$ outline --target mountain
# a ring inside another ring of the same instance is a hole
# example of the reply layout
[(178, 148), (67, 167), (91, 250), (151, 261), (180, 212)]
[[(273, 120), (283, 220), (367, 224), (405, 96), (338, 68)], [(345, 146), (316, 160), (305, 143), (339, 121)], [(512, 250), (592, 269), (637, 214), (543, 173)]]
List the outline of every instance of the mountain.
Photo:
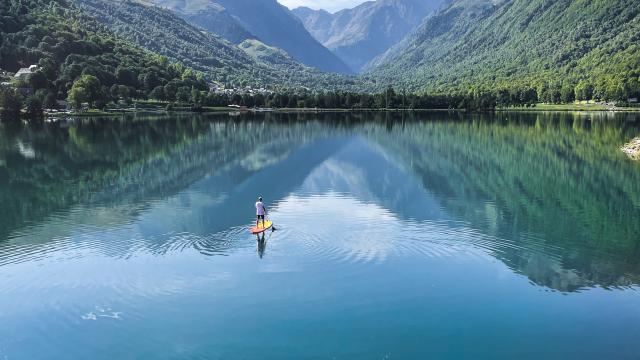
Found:
[(256, 39), (256, 36), (252, 34), (247, 30), (231, 15), (222, 7), (216, 4), (212, 4), (204, 10), (200, 10), (193, 13), (185, 13), (184, 18), (191, 23), (199, 26), (211, 32), (219, 35), (235, 44), (241, 43), (243, 40)]
[(257, 38), (249, 31), (231, 14), (222, 5), (206, 0), (140, 0), (137, 2), (147, 5), (155, 5), (173, 11), (190, 23), (196, 25), (222, 37), (235, 44), (238, 44), (245, 40)]
[(623, 0), (594, 1), (574, 0), (454, 0), (451, 4), (423, 22), (415, 32), (374, 62), (373, 68), (367, 75), (377, 79), (380, 87), (390, 84), (408, 89), (439, 91), (506, 88), (511, 89), (532, 89), (541, 101), (597, 98), (618, 99), (639, 92), (638, 77), (640, 73), (640, 2)]
[[(293, 58), (307, 65), (323, 71), (346, 74), (354, 72), (344, 62), (313, 38), (291, 11), (274, 0), (149, 0), (157, 5), (174, 11), (193, 24), (199, 25), (210, 31), (225, 37), (229, 40), (237, 43), (249, 39), (258, 39), (267, 45), (279, 48), (285, 51)], [(219, 28), (226, 29), (235, 29), (232, 35), (228, 34), (229, 30), (219, 32)], [(239, 28), (245, 29), (241, 33)]]
[(79, 100), (101, 106), (118, 99), (147, 98), (154, 92), (158, 94), (167, 91), (170, 100), (174, 100), (178, 89), (190, 92), (194, 90), (208, 90), (207, 84), (192, 71), (179, 64), (171, 64), (166, 58), (147, 51), (118, 37), (84, 12), (65, 0), (23, 0), (15, 3), (0, 2), (0, 13), (2, 17), (0, 24), (0, 68), (13, 72), (22, 67), (37, 65), (40, 69), (29, 77), (27, 85), (35, 90), (35, 97), (49, 106), (55, 106), (55, 99), (65, 99), (73, 86)]
[(299, 18), (310, 33), (325, 46), (331, 50), (353, 69), (359, 71), (370, 61), (383, 53), (402, 39), (410, 32), (417, 27), (426, 16), (436, 10), (446, 0), (378, 0), (366, 2), (352, 9), (346, 9), (333, 14), (323, 10), (314, 10), (304, 7), (294, 9), (293, 13)]
[(218, 82), (257, 86), (276, 86), (297, 87), (302, 86), (311, 88), (326, 87), (348, 88), (353, 81), (335, 74), (324, 73), (300, 64), (283, 51), (266, 45), (252, 37), (241, 41), (237, 46), (209, 32), (188, 23), (172, 11), (138, 2), (115, 0), (75, 0), (80, 7), (95, 17), (99, 21), (120, 36), (150, 51), (164, 55), (189, 67), (202, 72), (211, 80)]

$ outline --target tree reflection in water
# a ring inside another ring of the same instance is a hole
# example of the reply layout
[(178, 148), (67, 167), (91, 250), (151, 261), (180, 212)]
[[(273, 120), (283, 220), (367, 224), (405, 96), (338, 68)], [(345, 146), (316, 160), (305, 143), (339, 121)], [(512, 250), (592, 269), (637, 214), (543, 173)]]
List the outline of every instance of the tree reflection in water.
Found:
[[(269, 188), (274, 199), (281, 199), (298, 187), (313, 170), (357, 137), (366, 146), (378, 148), (390, 158), (384, 160), (401, 167), (437, 200), (443, 210), (458, 221), (468, 224), (496, 241), (492, 255), (537, 284), (568, 292), (591, 286), (620, 287), (640, 284), (640, 168), (618, 151), (621, 144), (638, 135), (640, 127), (635, 114), (509, 113), (469, 115), (457, 113), (341, 113), (337, 114), (262, 114), (237, 117), (192, 115), (150, 118), (90, 119), (32, 126), (1, 125), (0, 133), (0, 248), (16, 241), (46, 242), (51, 236), (20, 236), (39, 225), (43, 234), (53, 234), (53, 218), (76, 216), (76, 221), (104, 227), (119, 227), (153, 207), (153, 200), (177, 196), (183, 204), (203, 204), (189, 217), (168, 220), (145, 239), (153, 252), (162, 253), (180, 246), (189, 246), (209, 255), (224, 253), (238, 244), (228, 241), (246, 233), (242, 206), (255, 195), (246, 189)], [(411, 210), (421, 205), (397, 194), (398, 183), (366, 189), (384, 206), (401, 218), (419, 220)], [(368, 177), (376, 178), (376, 167), (359, 164)], [(257, 241), (258, 256), (264, 256), (266, 240)], [(190, 236), (170, 232), (171, 228), (189, 228)]]

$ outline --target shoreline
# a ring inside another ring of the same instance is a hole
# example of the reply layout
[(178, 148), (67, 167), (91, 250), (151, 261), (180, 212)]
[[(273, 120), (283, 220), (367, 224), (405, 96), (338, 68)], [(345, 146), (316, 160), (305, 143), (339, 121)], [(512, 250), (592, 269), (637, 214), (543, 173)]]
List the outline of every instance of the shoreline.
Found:
[[(158, 106), (141, 106), (122, 109), (108, 109), (104, 110), (92, 109), (81, 111), (43, 111), (43, 119), (70, 117), (111, 117), (140, 114), (153, 114), (157, 115), (174, 114), (219, 114), (226, 113), (234, 115), (246, 113), (363, 113), (401, 113), (424, 112), (462, 112), (479, 113), (532, 112), (566, 112), (599, 113), (640, 113), (640, 107), (612, 107), (599, 104), (537, 104), (531, 107), (518, 106), (514, 107), (496, 107), (495, 109), (477, 110), (470, 111), (463, 108), (420, 109), (398, 108), (380, 108), (376, 109), (366, 108), (354, 108), (350, 109), (340, 108), (247, 108), (225, 107), (203, 107), (196, 109), (184, 106), (177, 106), (167, 110), (165, 104), (159, 102)], [(24, 120), (28, 120), (28, 118), (20, 116)]]
[(524, 107), (520, 106), (514, 107), (497, 107), (494, 111), (511, 111), (538, 112), (545, 111), (568, 112), (626, 112), (631, 113), (636, 112), (640, 112), (640, 107), (623, 107), (607, 106), (599, 104), (546, 104), (542, 103), (532, 107)]
[[(100, 111), (93, 110), (81, 112), (44, 112), (44, 118), (56, 118), (68, 116), (79, 117), (99, 117), (118, 116), (132, 114), (183, 114), (187, 113), (194, 114), (228, 113), (232, 114), (253, 113), (391, 113), (432, 112), (469, 112), (465, 109), (366, 109), (362, 108), (350, 109), (330, 108), (326, 109), (314, 108), (300, 108), (254, 109), (214, 108), (206, 108), (200, 111), (179, 110), (141, 109), (112, 110)], [(511, 112), (585, 112), (602, 113), (606, 112), (625, 113), (640, 113), (640, 108), (613, 108), (609, 109), (593, 108), (568, 107), (546, 108), (540, 108), (536, 107), (526, 108), (519, 107), (513, 108), (497, 108), (492, 110), (474, 111), (470, 111), (473, 113), (481, 113), (494, 112), (498, 113)]]
[(44, 112), (44, 118), (81, 117), (111, 117), (140, 114), (160, 115), (169, 114), (221, 114), (226, 113), (230, 114), (259, 113), (379, 113), (384, 112), (388, 113), (411, 112), (465, 112), (465, 109), (338, 109), (291, 108), (265, 109), (244, 109), (240, 110), (232, 108), (207, 108), (201, 111), (177, 110), (165, 110), (143, 109), (133, 110), (129, 109), (125, 110), (102, 111), (92, 110), (80, 112)]

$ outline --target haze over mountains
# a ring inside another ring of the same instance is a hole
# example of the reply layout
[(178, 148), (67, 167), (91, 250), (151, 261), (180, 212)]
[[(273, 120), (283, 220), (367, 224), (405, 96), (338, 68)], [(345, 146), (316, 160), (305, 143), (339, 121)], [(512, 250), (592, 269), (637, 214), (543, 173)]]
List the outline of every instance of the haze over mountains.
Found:
[(353, 72), (344, 62), (313, 38), (290, 11), (275, 0), (150, 0), (157, 5), (167, 8), (181, 15), (188, 21), (220, 35), (232, 42), (237, 43), (250, 38), (258, 39), (268, 45), (280, 48), (287, 52), (290, 56), (306, 65), (314, 67), (323, 71), (348, 74)]
[(337, 55), (353, 69), (358, 72), (376, 57), (382, 54), (402, 39), (418, 25), (428, 15), (432, 13), (443, 4), (446, 0), (379, 0), (366, 2), (352, 9), (346, 9), (332, 14), (324, 10), (314, 10), (307, 7), (301, 7), (293, 10), (294, 14), (299, 17), (309, 32), (319, 41)]

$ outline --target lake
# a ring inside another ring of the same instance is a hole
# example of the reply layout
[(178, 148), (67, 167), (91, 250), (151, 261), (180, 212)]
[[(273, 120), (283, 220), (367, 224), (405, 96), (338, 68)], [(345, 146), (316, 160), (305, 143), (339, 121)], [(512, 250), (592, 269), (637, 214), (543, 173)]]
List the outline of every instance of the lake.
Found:
[[(640, 133), (640, 115), (601, 113), (500, 113), (495, 114), (429, 113), (248, 114), (190, 115), (66, 120), (38, 125), (0, 125), (0, 359), (329, 359), (638, 359), (640, 344), (640, 165), (628, 159), (618, 147)], [(260, 239), (248, 232), (255, 215), (254, 201), (261, 194), (277, 230)]]

